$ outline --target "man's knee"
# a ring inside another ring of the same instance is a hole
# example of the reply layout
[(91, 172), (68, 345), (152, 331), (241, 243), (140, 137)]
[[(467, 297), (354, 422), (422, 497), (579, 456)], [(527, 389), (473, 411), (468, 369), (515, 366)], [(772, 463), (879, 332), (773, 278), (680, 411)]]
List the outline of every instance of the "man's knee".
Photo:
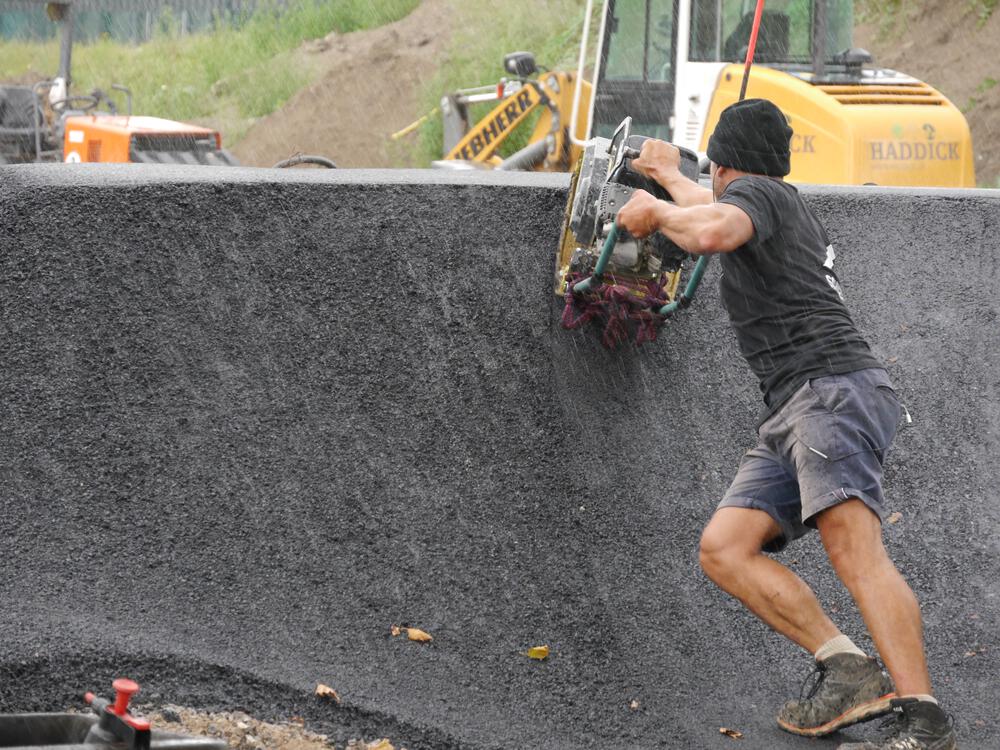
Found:
[(699, 548), (699, 561), (703, 570), (711, 579), (716, 581), (726, 578), (730, 572), (734, 570), (745, 554), (739, 550), (725, 534), (715, 529), (709, 524), (702, 533)]
[(717, 511), (702, 533), (699, 549), (699, 561), (703, 570), (714, 581), (725, 580), (738, 573), (748, 559), (759, 554), (766, 543), (780, 532), (775, 522), (763, 511), (738, 508), (724, 508)]
[(845, 583), (871, 572), (874, 567), (889, 560), (881, 539), (881, 523), (879, 517), (859, 499), (852, 499), (824, 511), (816, 517), (816, 523), (825, 549), (834, 569)]

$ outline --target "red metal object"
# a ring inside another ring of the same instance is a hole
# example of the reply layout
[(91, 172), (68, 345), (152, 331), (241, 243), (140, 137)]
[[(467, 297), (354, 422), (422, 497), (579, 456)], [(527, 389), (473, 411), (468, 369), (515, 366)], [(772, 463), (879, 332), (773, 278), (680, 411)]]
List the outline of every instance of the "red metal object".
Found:
[(739, 99), (741, 101), (745, 98), (749, 80), (749, 76), (754, 57), (763, 10), (764, 10), (765, 0), (758, 0), (757, 4), (748, 47), (742, 84)]
[(135, 681), (125, 678), (119, 678), (114, 681), (112, 686), (116, 694), (115, 703), (108, 709), (114, 714), (121, 717), (125, 716), (128, 712), (129, 703), (133, 695), (139, 691), (139, 686)]
[(151, 731), (151, 724), (147, 719), (137, 718), (130, 715), (122, 716), (122, 720), (132, 728), (138, 731)]

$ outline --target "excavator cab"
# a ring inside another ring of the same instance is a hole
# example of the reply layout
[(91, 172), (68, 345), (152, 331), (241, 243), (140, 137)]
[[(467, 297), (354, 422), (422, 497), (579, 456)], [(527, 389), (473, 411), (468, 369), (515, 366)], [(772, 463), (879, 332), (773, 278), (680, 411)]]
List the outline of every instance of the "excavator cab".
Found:
[[(763, 12), (747, 96), (769, 99), (782, 109), (793, 128), (791, 181), (836, 184), (924, 185), (966, 187), (975, 186), (971, 134), (962, 113), (945, 96), (926, 83), (896, 71), (874, 67), (869, 52), (853, 48), (854, 0), (768, 0)], [(755, 0), (604, 0), (594, 71), (594, 83), (585, 139), (610, 136), (625, 117), (633, 117), (633, 132), (666, 140), (702, 154), (724, 108), (738, 100), (747, 46), (756, 6)], [(583, 35), (577, 81), (582, 80), (584, 54), (590, 43)]]
[(672, 126), (676, 81), (675, 53), (677, 41), (678, 0), (608, 0), (600, 46), (599, 64), (591, 122), (591, 136), (610, 137), (624, 117), (632, 117), (634, 131), (668, 141), (672, 140)]
[[(625, 116), (633, 116), (635, 131), (666, 140), (675, 140), (678, 111), (684, 103), (678, 99), (678, 81), (685, 91), (695, 85), (696, 89), (688, 99), (705, 100), (704, 92), (713, 90), (720, 64), (742, 62), (745, 57), (756, 4), (750, 0), (607, 0), (600, 44), (591, 135), (607, 137)], [(853, 0), (771, 0), (763, 13), (755, 55), (756, 63), (791, 70), (823, 70), (836, 63), (836, 55), (850, 48), (853, 19)]]

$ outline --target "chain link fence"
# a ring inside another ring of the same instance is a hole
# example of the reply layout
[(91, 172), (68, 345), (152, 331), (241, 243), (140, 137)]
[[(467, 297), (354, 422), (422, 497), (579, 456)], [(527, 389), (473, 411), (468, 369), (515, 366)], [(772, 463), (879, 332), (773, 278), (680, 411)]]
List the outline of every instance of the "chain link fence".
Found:
[[(256, 11), (262, 8), (283, 9), (293, 0), (77, 0), (73, 3), (75, 34), (77, 41), (93, 41), (100, 38), (108, 38), (118, 41), (136, 43), (147, 41), (158, 33), (186, 34), (212, 28), (220, 24), (239, 26)], [(56, 26), (47, 17), (44, 3), (27, 0), (0, 0), (0, 39), (23, 40), (45, 40), (56, 36)]]

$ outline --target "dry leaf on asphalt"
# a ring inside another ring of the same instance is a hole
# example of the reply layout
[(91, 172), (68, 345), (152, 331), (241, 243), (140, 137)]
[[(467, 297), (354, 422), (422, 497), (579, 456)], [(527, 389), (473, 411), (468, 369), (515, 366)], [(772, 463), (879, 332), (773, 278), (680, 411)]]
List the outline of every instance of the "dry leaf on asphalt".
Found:
[(375, 742), (368, 743), (365, 750), (394, 750), (393, 746), (388, 739), (382, 739)]
[(729, 737), (735, 739), (743, 739), (743, 733), (737, 730), (724, 727), (721, 727), (719, 730), (721, 734)]
[(391, 625), (390, 632), (393, 637), (399, 636), (401, 634), (401, 630), (399, 626), (395, 625)]
[(638, 709), (640, 707), (640, 703), (638, 700), (634, 699), (629, 703), (629, 708), (634, 711)]
[(889, 516), (887, 520), (889, 524), (895, 524), (900, 521), (903, 517), (902, 513), (897, 511), (893, 513)]
[(335, 690), (324, 684), (321, 683), (316, 686), (315, 693), (318, 697), (331, 700), (338, 704), (341, 704), (341, 698)]
[(549, 654), (549, 647), (545, 645), (529, 648), (526, 654), (529, 658), (537, 660), (544, 660), (548, 658)]
[(407, 636), (411, 641), (422, 642), (429, 642), (433, 640), (432, 636), (428, 633), (422, 630), (415, 628), (407, 628)]

